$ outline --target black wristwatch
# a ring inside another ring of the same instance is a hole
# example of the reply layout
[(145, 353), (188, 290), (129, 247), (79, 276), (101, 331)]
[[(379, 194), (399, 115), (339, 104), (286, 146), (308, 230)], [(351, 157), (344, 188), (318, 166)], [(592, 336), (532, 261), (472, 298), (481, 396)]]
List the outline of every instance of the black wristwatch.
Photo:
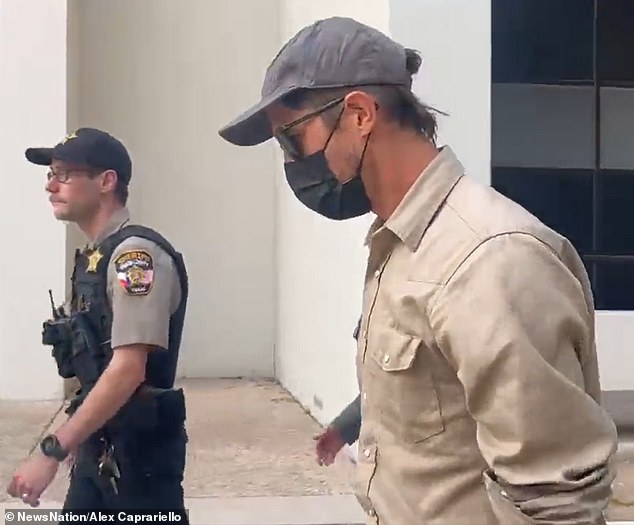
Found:
[(53, 458), (61, 462), (68, 456), (68, 451), (64, 450), (55, 435), (50, 434), (43, 438), (40, 444), (40, 448), (42, 452), (45, 456)]

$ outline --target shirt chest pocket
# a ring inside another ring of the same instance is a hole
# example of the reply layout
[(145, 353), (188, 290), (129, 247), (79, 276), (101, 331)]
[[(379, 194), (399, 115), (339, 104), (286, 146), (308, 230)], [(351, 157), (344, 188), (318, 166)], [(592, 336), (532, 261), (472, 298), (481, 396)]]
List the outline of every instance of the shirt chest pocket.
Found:
[(368, 346), (370, 360), (366, 362), (365, 386), (367, 407), (380, 422), (381, 426), (386, 432), (393, 433), (397, 439), (412, 443), (418, 443), (443, 432), (445, 428), (440, 409), (440, 403), (431, 367), (430, 350), (420, 337), (404, 333), (396, 329), (381, 328), (377, 333), (373, 333)]

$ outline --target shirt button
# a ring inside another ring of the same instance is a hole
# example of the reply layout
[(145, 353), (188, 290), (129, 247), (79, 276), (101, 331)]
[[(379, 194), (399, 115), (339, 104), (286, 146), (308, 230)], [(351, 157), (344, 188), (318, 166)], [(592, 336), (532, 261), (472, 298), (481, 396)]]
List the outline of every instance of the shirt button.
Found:
[(376, 270), (374, 273), (374, 275), (377, 279), (380, 275), (380, 270)]
[(369, 509), (368, 513), (370, 517), (375, 517), (375, 513), (376, 514), (374, 509)]
[(369, 458), (371, 453), (370, 449), (366, 448), (363, 452), (366, 458)]
[(363, 392), (362, 397), (364, 401), (367, 400), (367, 393), (365, 392)]
[(383, 360), (384, 364), (388, 364), (390, 360), (390, 356), (387, 354), (385, 354), (383, 358)]

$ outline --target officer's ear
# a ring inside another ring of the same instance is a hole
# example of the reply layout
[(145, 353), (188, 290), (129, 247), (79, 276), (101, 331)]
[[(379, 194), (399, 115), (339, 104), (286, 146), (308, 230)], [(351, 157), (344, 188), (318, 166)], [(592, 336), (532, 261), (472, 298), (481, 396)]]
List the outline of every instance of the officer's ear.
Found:
[(114, 192), (116, 187), (118, 178), (117, 174), (115, 170), (106, 170), (100, 174), (100, 192), (103, 193)]

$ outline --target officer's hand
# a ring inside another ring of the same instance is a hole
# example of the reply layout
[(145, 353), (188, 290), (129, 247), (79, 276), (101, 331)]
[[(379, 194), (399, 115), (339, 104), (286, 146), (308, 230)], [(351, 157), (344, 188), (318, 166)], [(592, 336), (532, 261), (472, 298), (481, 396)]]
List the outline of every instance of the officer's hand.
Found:
[(20, 498), (26, 503), (33, 507), (39, 506), (39, 498), (44, 491), (50, 484), (57, 472), (59, 464), (55, 459), (36, 453), (22, 464), (16, 471), (6, 491), (12, 496)]
[(337, 454), (345, 444), (338, 430), (334, 426), (329, 426), (324, 432), (314, 437), (316, 441), (315, 451), (318, 464), (327, 466), (333, 463)]

